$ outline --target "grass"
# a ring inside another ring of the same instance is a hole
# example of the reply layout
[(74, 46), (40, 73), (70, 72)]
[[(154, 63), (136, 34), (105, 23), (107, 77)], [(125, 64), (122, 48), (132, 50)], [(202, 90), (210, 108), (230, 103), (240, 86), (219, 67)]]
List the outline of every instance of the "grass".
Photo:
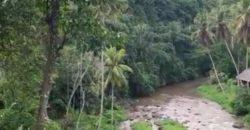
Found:
[(231, 105), (234, 100), (235, 100), (236, 96), (236, 92), (237, 86), (235, 85), (230, 84), (232, 83), (228, 83), (223, 85), (225, 90), (225, 94), (219, 89), (217, 85), (210, 84), (206, 84), (201, 86), (197, 89), (198, 93), (202, 95), (204, 97), (208, 99), (218, 103), (219, 104), (225, 109), (229, 112), (231, 113), (233, 111), (232, 109), (232, 105)]
[(172, 120), (166, 119), (168, 120), (163, 120), (156, 123), (160, 126), (161, 130), (187, 130), (187, 128), (186, 128), (181, 124), (178, 122)]
[(149, 122), (143, 121), (139, 121), (134, 123), (131, 125), (132, 130), (153, 130), (151, 124)]

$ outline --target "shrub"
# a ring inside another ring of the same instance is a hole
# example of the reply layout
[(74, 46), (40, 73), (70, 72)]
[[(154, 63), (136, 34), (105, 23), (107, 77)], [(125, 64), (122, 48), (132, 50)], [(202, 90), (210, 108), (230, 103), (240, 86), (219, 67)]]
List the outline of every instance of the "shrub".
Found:
[(56, 122), (51, 120), (47, 120), (49, 121), (46, 121), (45, 126), (45, 130), (61, 130), (61, 129), (60, 125)]
[(232, 105), (234, 111), (237, 116), (242, 116), (246, 115), (250, 113), (250, 94), (247, 89), (242, 88), (240, 91), (239, 90), (236, 98), (233, 104)]
[(17, 111), (10, 109), (2, 109), (0, 112), (0, 126), (1, 130), (15, 130), (19, 128), (21, 125), (23, 129), (28, 129), (32, 127), (35, 122), (35, 119), (30, 113)]
[[(217, 84), (218, 82), (218, 81), (215, 74), (213, 70), (212, 69), (209, 73), (210, 77), (209, 75), (209, 83), (213, 84)], [(228, 78), (228, 77), (225, 73), (221, 72), (217, 74), (219, 75), (218, 76), (221, 82), (224, 83), (222, 82), (227, 82)]]
[(135, 72), (131, 74), (130, 75), (129, 80), (130, 92), (132, 96), (145, 96), (149, 95), (154, 92), (155, 89), (160, 85), (159, 82), (159, 77), (153, 73), (151, 72), (146, 72), (138, 73), (140, 72)]
[[(74, 111), (69, 113), (68, 117), (66, 117), (62, 123), (63, 128), (66, 129), (75, 129), (78, 127), (79, 130), (95, 130), (97, 127), (99, 118), (99, 114), (91, 114), (81, 113), (81, 117), (79, 112)], [(114, 112), (114, 126), (111, 125), (111, 111), (109, 110), (104, 111), (101, 128), (103, 130), (112, 130), (110, 129), (118, 130), (118, 126), (121, 121), (126, 120), (126, 118), (125, 111), (120, 107), (115, 105)]]

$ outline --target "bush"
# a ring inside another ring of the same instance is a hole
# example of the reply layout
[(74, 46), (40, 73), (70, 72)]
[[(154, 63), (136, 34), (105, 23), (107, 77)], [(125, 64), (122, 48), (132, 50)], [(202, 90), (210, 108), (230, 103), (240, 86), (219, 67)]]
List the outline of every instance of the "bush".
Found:
[(9, 109), (2, 109), (0, 112), (0, 126), (1, 130), (15, 130), (19, 128), (21, 125), (23, 129), (28, 129), (32, 127), (35, 122), (35, 119), (30, 113), (17, 111)]
[(138, 73), (140, 72), (135, 72), (131, 74), (130, 73), (129, 82), (130, 92), (132, 96), (145, 96), (149, 95), (154, 92), (155, 89), (160, 85), (159, 82), (159, 77), (152, 72), (146, 72)]
[[(213, 70), (212, 69), (209, 73), (210, 77), (209, 75), (209, 83), (213, 84), (217, 84), (218, 82), (217, 78)], [(227, 82), (228, 78), (228, 77), (225, 73), (221, 72), (217, 74), (219, 75), (218, 76), (221, 82), (224, 83), (222, 82)]]
[(45, 124), (45, 130), (61, 130), (60, 124), (57, 123), (57, 122), (50, 120), (48, 120)]
[(242, 88), (238, 93), (236, 98), (233, 104), (232, 103), (233, 109), (234, 111), (237, 116), (242, 116), (246, 115), (250, 113), (250, 93), (244, 88)]

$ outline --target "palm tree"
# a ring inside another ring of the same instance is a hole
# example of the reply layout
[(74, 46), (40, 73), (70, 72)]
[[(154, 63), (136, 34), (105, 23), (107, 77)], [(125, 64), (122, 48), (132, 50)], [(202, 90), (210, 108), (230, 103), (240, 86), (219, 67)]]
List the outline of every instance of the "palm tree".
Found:
[[(101, 126), (101, 122), (103, 110), (104, 91), (107, 87), (110, 82), (111, 84), (111, 96), (112, 100), (111, 105), (111, 123), (113, 126), (114, 116), (114, 110), (113, 112), (114, 106), (114, 88), (115, 86), (119, 87), (126, 86), (127, 84), (127, 80), (124, 74), (126, 72), (132, 72), (132, 69), (126, 65), (120, 63), (124, 57), (125, 57), (126, 53), (124, 49), (118, 50), (116, 48), (112, 47), (108, 48), (107, 47), (105, 51), (102, 55), (102, 59), (106, 58), (105, 59), (105, 73), (108, 75), (104, 83), (103, 81), (102, 90), (101, 109), (101, 114), (98, 127), (98, 130), (100, 130)], [(104, 76), (103, 74), (102, 78), (102, 80)]]
[[(122, 11), (126, 10), (128, 8), (128, 4), (126, 0), (118, 0), (120, 1), (114, 0), (92, 0), (88, 1), (90, 5), (89, 11), (93, 13), (91, 14), (101, 21), (100, 23), (103, 25), (105, 25), (105, 20), (107, 19), (112, 20), (116, 20), (118, 15), (120, 15)], [(98, 130), (102, 129), (101, 128), (102, 118), (103, 114), (104, 96), (104, 90), (108, 84), (109, 78), (108, 76), (104, 82), (104, 57), (103, 46), (102, 48), (101, 57), (103, 69), (102, 67), (102, 78), (101, 87), (102, 87), (101, 94), (101, 105), (99, 118), (98, 125)], [(105, 46), (105, 45), (106, 44), (102, 45)]]
[[(107, 70), (106, 71), (108, 75), (111, 85), (112, 85), (111, 90), (112, 95), (111, 112), (111, 123), (113, 126), (113, 117), (114, 99), (114, 88), (115, 86), (120, 87), (127, 85), (127, 80), (124, 74), (126, 72), (132, 72), (132, 69), (126, 65), (120, 63), (125, 56), (125, 51), (124, 49), (118, 50), (116, 48), (112, 47), (108, 48), (107, 48), (104, 55), (105, 57), (105, 65)], [(105, 87), (107, 87), (106, 85)]]
[(213, 33), (209, 30), (207, 22), (203, 22), (200, 28), (201, 29), (199, 29), (195, 32), (194, 32), (192, 37), (198, 39), (198, 42), (202, 44), (207, 50), (207, 52), (211, 61), (213, 68), (214, 72), (220, 87), (223, 93), (225, 93), (224, 89), (219, 78), (218, 73), (216, 69), (215, 64), (210, 51), (208, 47), (210, 44), (214, 43)]
[(246, 9), (245, 13), (244, 13), (237, 17), (236, 22), (236, 29), (238, 40), (239, 42), (243, 42), (246, 46), (246, 69), (248, 69), (248, 54), (249, 52), (248, 47), (250, 40), (250, 6)]
[(238, 76), (239, 72), (239, 71), (235, 60), (232, 53), (230, 48), (228, 44), (229, 43), (233, 42), (232, 37), (232, 36), (226, 23), (224, 20), (224, 12), (220, 12), (217, 19), (218, 19), (215, 35), (216, 35), (216, 39), (223, 42), (224, 43), (225, 43), (227, 49), (233, 63), (236, 71)]

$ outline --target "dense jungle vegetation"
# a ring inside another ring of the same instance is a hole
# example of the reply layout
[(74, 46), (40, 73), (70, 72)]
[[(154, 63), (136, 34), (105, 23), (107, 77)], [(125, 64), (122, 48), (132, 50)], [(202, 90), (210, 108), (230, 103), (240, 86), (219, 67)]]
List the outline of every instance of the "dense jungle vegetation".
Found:
[[(21, 0), (0, 0), (0, 130), (24, 130), (28, 129), (43, 130), (116, 130), (121, 120), (125, 120), (127, 115), (124, 109), (123, 104), (138, 97), (150, 95), (161, 86), (194, 79), (206, 76), (210, 76), (218, 93), (229, 93), (226, 87), (229, 81), (236, 83), (235, 76), (248, 67), (248, 46), (250, 42), (250, 0)], [(236, 96), (227, 103), (230, 110), (240, 116), (247, 116), (250, 123), (250, 94), (233, 90)], [(209, 95), (210, 88), (206, 87), (199, 91)]]

